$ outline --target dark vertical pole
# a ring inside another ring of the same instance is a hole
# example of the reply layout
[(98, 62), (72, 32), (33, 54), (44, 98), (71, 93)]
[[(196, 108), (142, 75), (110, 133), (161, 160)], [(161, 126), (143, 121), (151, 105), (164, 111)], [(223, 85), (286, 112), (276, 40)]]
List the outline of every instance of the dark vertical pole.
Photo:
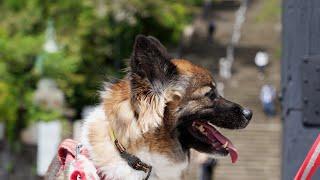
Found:
[[(283, 111), (282, 116), (284, 121), (283, 144), (282, 179), (287, 180), (291, 180), (295, 175), (313, 142), (320, 132), (320, 117), (319, 113), (320, 109), (320, 0), (283, 0), (283, 16), (282, 20), (283, 26), (283, 50), (281, 79), (282, 103)], [(320, 172), (318, 171), (315, 177), (320, 177)]]

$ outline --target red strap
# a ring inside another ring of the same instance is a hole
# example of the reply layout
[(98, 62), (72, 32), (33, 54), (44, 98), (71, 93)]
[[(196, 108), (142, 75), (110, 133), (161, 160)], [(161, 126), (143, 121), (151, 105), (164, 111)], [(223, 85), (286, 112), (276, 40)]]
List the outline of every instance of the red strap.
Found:
[(312, 177), (316, 170), (320, 165), (320, 133), (312, 146), (305, 159), (297, 173), (295, 177), (295, 180), (303, 180), (307, 179), (308, 180)]

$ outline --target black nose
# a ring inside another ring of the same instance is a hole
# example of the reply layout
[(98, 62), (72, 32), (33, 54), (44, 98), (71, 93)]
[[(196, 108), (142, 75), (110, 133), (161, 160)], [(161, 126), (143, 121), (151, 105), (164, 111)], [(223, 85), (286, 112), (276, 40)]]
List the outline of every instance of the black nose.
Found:
[(251, 120), (252, 116), (252, 111), (248, 109), (243, 109), (242, 112), (243, 116), (248, 120)]

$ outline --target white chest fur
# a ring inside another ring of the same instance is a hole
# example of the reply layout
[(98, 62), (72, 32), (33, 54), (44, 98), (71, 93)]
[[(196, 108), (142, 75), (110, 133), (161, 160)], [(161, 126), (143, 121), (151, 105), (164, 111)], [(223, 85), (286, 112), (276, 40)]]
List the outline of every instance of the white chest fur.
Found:
[[(145, 152), (147, 151), (140, 151), (137, 155), (142, 161), (148, 164), (152, 165), (152, 171), (149, 180), (176, 180), (181, 179), (181, 175), (183, 170), (187, 168), (187, 161), (178, 163), (175, 163), (171, 160), (160, 154)], [(111, 164), (108, 163), (104, 166), (99, 169), (104, 172), (102, 173), (105, 174), (108, 180), (141, 180), (145, 178), (147, 174), (141, 171), (135, 170), (128, 166), (126, 161), (120, 160)]]
[[(106, 118), (102, 107), (98, 107), (85, 119), (82, 134), (82, 142), (87, 149), (89, 150), (90, 158), (99, 169), (100, 175), (102, 174), (109, 180), (140, 180), (146, 177), (146, 173), (132, 169), (120, 156), (118, 152), (115, 148), (113, 143), (109, 140), (108, 135), (107, 128), (100, 127), (107, 123)], [(153, 153), (142, 147), (135, 155), (139, 157), (142, 161), (152, 166), (152, 172), (149, 180), (176, 180), (181, 178), (182, 171), (186, 168), (188, 163), (186, 159), (184, 162), (176, 162), (164, 155), (157, 153)], [(89, 140), (89, 136), (94, 136), (95, 138), (94, 144)]]
[(163, 155), (156, 153), (151, 153), (146, 150), (145, 148), (140, 151), (137, 154), (138, 157), (145, 162), (152, 165), (153, 166), (153, 170), (152, 175), (149, 179), (170, 180), (176, 180), (181, 178), (181, 174), (184, 169), (186, 169), (186, 168), (188, 164), (187, 160), (178, 163), (173, 160), (168, 158), (164, 155)]

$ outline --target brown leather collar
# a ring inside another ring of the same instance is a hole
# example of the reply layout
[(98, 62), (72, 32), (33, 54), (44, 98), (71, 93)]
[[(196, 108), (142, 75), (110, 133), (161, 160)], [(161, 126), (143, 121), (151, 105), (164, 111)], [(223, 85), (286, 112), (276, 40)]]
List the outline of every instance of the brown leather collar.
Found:
[(120, 154), (121, 157), (127, 162), (130, 167), (138, 171), (142, 171), (148, 174), (146, 176), (143, 180), (147, 180), (150, 176), (152, 170), (152, 166), (151, 166), (147, 164), (142, 161), (136, 156), (127, 152), (123, 145), (118, 141), (112, 128), (109, 128), (110, 138), (111, 138)]

